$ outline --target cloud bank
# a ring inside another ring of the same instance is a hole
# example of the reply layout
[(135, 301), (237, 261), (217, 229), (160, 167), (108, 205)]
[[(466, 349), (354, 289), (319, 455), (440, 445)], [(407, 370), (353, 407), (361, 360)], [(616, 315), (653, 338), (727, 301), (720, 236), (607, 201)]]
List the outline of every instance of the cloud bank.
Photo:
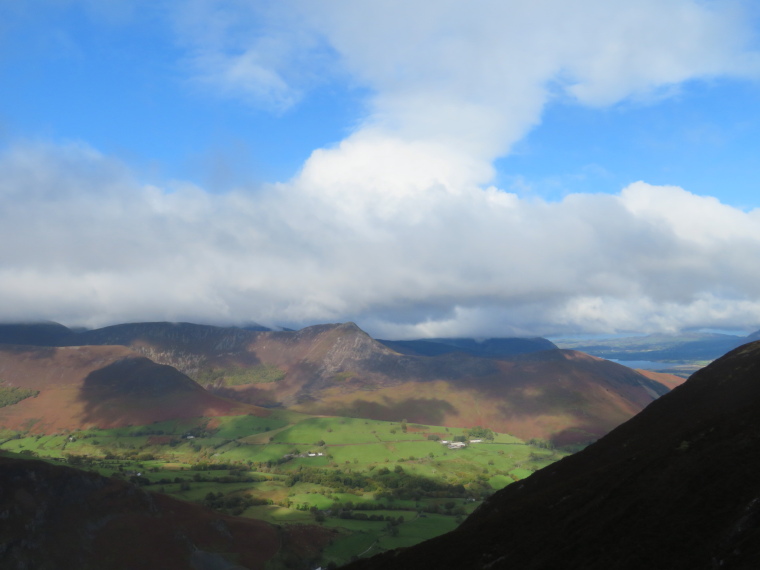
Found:
[(187, 183), (161, 188), (138, 183), (123, 165), (82, 145), (16, 147), (0, 158), (1, 196), (0, 289), (5, 318), (49, 318), (73, 324), (101, 325), (114, 322), (158, 319), (240, 323), (252, 320), (288, 326), (353, 319), (377, 335), (397, 337), (461, 334), (545, 334), (578, 331), (596, 332), (673, 330), (702, 326), (756, 326), (760, 321), (760, 269), (750, 261), (760, 256), (760, 210), (744, 212), (676, 187), (656, 187), (638, 181), (615, 195), (574, 194), (559, 202), (528, 201), (494, 188), (449, 188), (434, 183), (393, 199), (370, 191), (353, 194), (329, 181), (323, 189), (308, 166), (297, 180), (260, 191), (211, 195)]
[(614, 194), (573, 194), (556, 203), (527, 199), (489, 185), (494, 175), (493, 163), (539, 122), (545, 106), (558, 99), (596, 107), (671, 96), (683, 82), (725, 76), (756, 77), (759, 60), (740, 3), (678, 0), (628, 2), (539, 0), (531, 2), (387, 2), (258, 2), (193, 0), (177, 10), (174, 24), (189, 81), (224, 97), (234, 97), (284, 113), (323, 81), (343, 81), (368, 90), (367, 112), (351, 135), (333, 147), (316, 150), (291, 181), (217, 195), (189, 183), (144, 184), (126, 166), (83, 143), (18, 143), (0, 155), (0, 291), (5, 319), (44, 318), (91, 326), (138, 320), (188, 320), (222, 323), (258, 322), (291, 326), (353, 319), (375, 335), (389, 338), (464, 335), (560, 334), (573, 332), (670, 331), (693, 327), (757, 328), (760, 324), (760, 270), (752, 262), (760, 253), (760, 211), (741, 211), (675, 186), (657, 187), (638, 181)]

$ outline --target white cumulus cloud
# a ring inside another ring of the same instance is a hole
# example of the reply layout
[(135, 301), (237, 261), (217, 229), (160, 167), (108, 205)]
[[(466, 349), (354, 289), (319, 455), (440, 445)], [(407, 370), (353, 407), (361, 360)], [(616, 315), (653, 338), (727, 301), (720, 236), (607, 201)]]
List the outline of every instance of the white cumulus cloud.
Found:
[(349, 187), (332, 193), (315, 186), (306, 168), (301, 178), (253, 192), (211, 195), (192, 185), (179, 183), (163, 188), (141, 184), (121, 164), (81, 144), (17, 146), (0, 157), (0, 201), (7, 206), (0, 210), (0, 286), (5, 318), (48, 318), (93, 325), (124, 321), (163, 319), (238, 323), (252, 320), (295, 326), (316, 322), (353, 319), (380, 336), (401, 337), (454, 334), (545, 334), (570, 331), (669, 330), (695, 326), (756, 326), (760, 321), (760, 270), (750, 261), (760, 256), (760, 213), (741, 211), (679, 188), (634, 183), (617, 194), (574, 194), (557, 203), (523, 199), (499, 190), (421, 182), (420, 189), (384, 203), (369, 191), (351, 203)]
[(283, 0), (278, 2), (193, 0), (174, 4), (176, 33), (190, 78), (221, 94), (285, 112), (322, 82), (339, 81), (367, 89), (367, 112), (353, 132), (332, 148), (316, 149), (293, 179), (257, 189), (214, 194), (187, 182), (144, 184), (123, 164), (83, 144), (12, 144), (0, 156), (0, 293), (5, 318), (46, 318), (87, 325), (158, 319), (298, 325), (352, 319), (379, 336), (396, 337), (675, 330), (699, 326), (757, 327), (760, 322), (760, 271), (752, 262), (760, 253), (760, 212), (739, 210), (681, 188), (634, 183), (615, 194), (571, 194), (558, 203), (525, 199), (492, 186), (494, 163), (541, 120), (542, 110), (556, 97), (594, 106), (666, 96), (685, 81), (724, 76), (755, 77), (759, 65), (741, 3), (682, 0), (489, 1)]

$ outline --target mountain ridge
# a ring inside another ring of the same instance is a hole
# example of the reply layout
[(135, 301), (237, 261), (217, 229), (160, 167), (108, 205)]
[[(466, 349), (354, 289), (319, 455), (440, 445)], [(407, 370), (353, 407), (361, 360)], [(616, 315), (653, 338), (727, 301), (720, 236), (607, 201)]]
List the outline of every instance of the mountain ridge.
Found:
[(482, 425), (526, 439), (537, 438), (550, 440), (559, 445), (573, 445), (594, 440), (627, 419), (668, 390), (663, 385), (628, 368), (578, 352), (556, 349), (536, 350), (555, 346), (544, 339), (493, 339), (478, 342), (470, 339), (442, 339), (414, 342), (445, 348), (438, 355), (400, 353), (349, 322), (316, 325), (296, 331), (250, 331), (185, 323), (133, 323), (71, 334), (65, 344), (87, 342), (94, 346), (122, 346), (161, 365), (170, 365), (193, 378), (218, 396), (257, 406), (284, 407), (305, 413), (321, 415), (342, 415), (394, 421), (408, 420), (424, 424), (466, 428)]

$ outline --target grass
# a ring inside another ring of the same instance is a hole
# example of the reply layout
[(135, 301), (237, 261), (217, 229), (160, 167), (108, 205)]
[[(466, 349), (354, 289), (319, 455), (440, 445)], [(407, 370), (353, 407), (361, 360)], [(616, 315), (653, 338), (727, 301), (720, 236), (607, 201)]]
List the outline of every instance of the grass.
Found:
[(420, 516), (399, 525), (399, 535), (394, 537), (390, 536), (384, 536), (380, 538), (380, 545), (385, 549), (390, 549), (411, 546), (420, 542), (447, 532), (454, 530), (457, 525), (456, 521), (450, 516), (434, 514), (426, 514), (424, 517)]
[(223, 417), (217, 419), (216, 437), (223, 439), (237, 439), (260, 433), (265, 433), (278, 428), (286, 426), (288, 423), (286, 419), (268, 417), (264, 418), (256, 416), (235, 416), (233, 417)]
[(0, 408), (13, 405), (29, 397), (36, 397), (39, 393), (39, 391), (12, 386), (3, 386), (0, 380)]
[(518, 480), (526, 478), (531, 475), (533, 471), (523, 468), (517, 468), (510, 471), (509, 474), (515, 476)]
[(509, 484), (513, 482), (513, 480), (511, 477), (504, 475), (496, 475), (491, 477), (488, 481), (492, 488), (496, 490), (501, 489), (505, 487)]
[(323, 558), (328, 562), (335, 562), (340, 565), (361, 553), (367, 553), (368, 549), (377, 542), (383, 523), (378, 523), (378, 528), (371, 531), (357, 529), (356, 531), (334, 541), (331, 545), (327, 547), (323, 553)]
[[(462, 485), (466, 496), (478, 499), (560, 458), (563, 453), (530, 445), (509, 434), (496, 434), (493, 443), (474, 444), (456, 451), (426, 437), (434, 433), (447, 440), (466, 433), (465, 429), (409, 424), (405, 433), (401, 423), (341, 417), (318, 417), (274, 409), (268, 417), (240, 416), (173, 421), (114, 429), (94, 429), (40, 436), (6, 430), (0, 432), (0, 449), (83, 466), (110, 475), (136, 479), (148, 489), (162, 491), (185, 500), (203, 502), (209, 493), (230, 497), (251, 497), (275, 503), (248, 507), (241, 514), (277, 524), (315, 524), (311, 506), (325, 512), (336, 503), (380, 507), (376, 510), (354, 510), (353, 513), (405, 519), (391, 530), (388, 522), (340, 518), (337, 511), (318, 524), (340, 529), (342, 533), (323, 554), (323, 565), (330, 561), (343, 564), (355, 556), (413, 544), (455, 528), (459, 517), (473, 510), (480, 502), (465, 500), (463, 495), (451, 497), (394, 497), (391, 489), (342, 487), (341, 481), (384, 481), (383, 477), (396, 478), (418, 476), (450, 487)], [(336, 483), (324, 483), (328, 479), (302, 480), (293, 476), (300, 473), (331, 473), (342, 472)], [(322, 457), (284, 457), (289, 454), (322, 451)], [(446, 504), (456, 505), (455, 510), (446, 509)]]

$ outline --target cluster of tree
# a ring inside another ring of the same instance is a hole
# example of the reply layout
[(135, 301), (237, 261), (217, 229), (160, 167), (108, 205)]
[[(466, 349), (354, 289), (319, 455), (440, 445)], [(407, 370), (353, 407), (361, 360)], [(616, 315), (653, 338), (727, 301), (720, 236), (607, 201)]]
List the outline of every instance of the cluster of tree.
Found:
[(269, 505), (273, 504), (271, 500), (267, 499), (257, 498), (250, 495), (225, 495), (219, 491), (219, 493), (209, 492), (202, 502), (205, 506), (237, 516), (241, 514), (249, 507), (261, 505)]
[(69, 465), (76, 466), (90, 466), (94, 464), (95, 460), (88, 456), (84, 455), (80, 455), (69, 453), (65, 453), (64, 456), (65, 460)]
[(453, 501), (450, 500), (442, 504), (434, 503), (425, 505), (418, 507), (417, 511), (434, 514), (443, 514), (461, 516), (467, 513), (462, 505), (458, 505)]
[(261, 482), (266, 480), (266, 478), (249, 474), (246, 474), (242, 471), (233, 471), (231, 470), (228, 475), (210, 477), (202, 475), (199, 473), (194, 473), (192, 477), (193, 481), (198, 482), (210, 482), (227, 484), (228, 483), (246, 483)]
[(340, 519), (348, 519), (380, 522), (385, 521), (394, 526), (403, 523), (405, 517), (401, 516), (396, 518), (389, 515), (384, 516), (377, 514), (368, 514), (361, 512), (343, 510), (336, 514)]
[(406, 473), (400, 465), (396, 465), (393, 471), (383, 467), (369, 474), (350, 472), (345, 472), (340, 469), (323, 469), (315, 467), (302, 467), (294, 473), (290, 473), (286, 481), (286, 485), (292, 486), (299, 482), (305, 482), (317, 484), (333, 489), (337, 492), (349, 492), (353, 490), (358, 490), (364, 492), (374, 492), (377, 497), (389, 498), (410, 499), (424, 497), (432, 498), (451, 497), (465, 497), (469, 494), (462, 484), (450, 484), (414, 474)]
[[(448, 500), (443, 503), (435, 502), (431, 502), (424, 504), (417, 503), (414, 507), (408, 506), (394, 506), (393, 510), (404, 510), (438, 514), (452, 514), (456, 515), (465, 514), (465, 508), (454, 500)], [(375, 502), (359, 502), (355, 504), (351, 501), (341, 502), (336, 500), (328, 509), (334, 513), (339, 513), (343, 512), (385, 510), (389, 508), (388, 504)], [(371, 518), (368, 520), (377, 520)]]
[(30, 397), (36, 397), (40, 391), (11, 386), (0, 386), (0, 408), (12, 405)]
[(240, 464), (221, 462), (204, 462), (193, 463), (192, 470), (197, 471), (222, 470), (235, 471), (246, 471), (251, 470), (249, 466)]
[(158, 458), (153, 453), (141, 452), (137, 450), (129, 450), (119, 451), (111, 449), (104, 454), (104, 459), (112, 461), (115, 460), (138, 461), (152, 461)]
[(491, 441), (493, 441), (495, 434), (491, 429), (480, 426), (476, 426), (468, 430), (467, 434), (470, 439), (485, 439)]
[(537, 447), (550, 450), (554, 450), (554, 443), (549, 440), (542, 439), (536, 438), (528, 440), (527, 444)]

